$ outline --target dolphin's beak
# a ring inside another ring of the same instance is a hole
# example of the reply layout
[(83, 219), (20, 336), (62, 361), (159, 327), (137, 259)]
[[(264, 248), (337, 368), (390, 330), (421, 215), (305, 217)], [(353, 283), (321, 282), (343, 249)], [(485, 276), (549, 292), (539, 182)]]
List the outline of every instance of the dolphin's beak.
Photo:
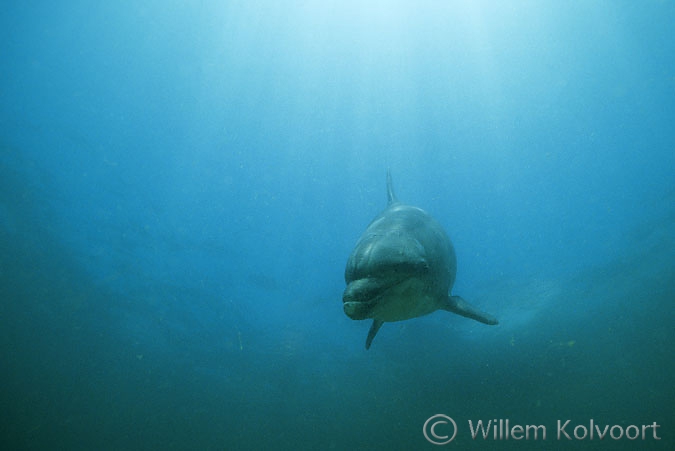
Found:
[(348, 317), (354, 320), (359, 320), (368, 319), (373, 306), (377, 299), (377, 293), (364, 289), (364, 279), (354, 281), (347, 286), (343, 294), (343, 310)]
[(343, 307), (344, 312), (350, 319), (355, 320), (361, 320), (368, 319), (368, 314), (366, 313), (370, 310), (367, 304), (360, 302), (344, 302)]
[(369, 314), (371, 310), (371, 306), (369, 302), (365, 302), (352, 300), (348, 300), (347, 298), (343, 297), (343, 309), (346, 315), (350, 318), (354, 320), (361, 320), (369, 318)]

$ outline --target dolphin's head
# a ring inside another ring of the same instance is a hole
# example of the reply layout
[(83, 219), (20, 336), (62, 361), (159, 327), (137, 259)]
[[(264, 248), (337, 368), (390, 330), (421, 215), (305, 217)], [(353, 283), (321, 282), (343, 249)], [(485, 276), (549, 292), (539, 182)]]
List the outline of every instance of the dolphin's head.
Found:
[(343, 295), (343, 308), (346, 315), (352, 319), (358, 320), (376, 317), (376, 310), (380, 310), (392, 297), (401, 295), (401, 288), (412, 280), (416, 280), (428, 273), (428, 266), (425, 256), (424, 248), (415, 240), (396, 234), (389, 234), (382, 236), (374, 235), (366, 237), (359, 242), (349, 258), (345, 272), (345, 277), (347, 285)]

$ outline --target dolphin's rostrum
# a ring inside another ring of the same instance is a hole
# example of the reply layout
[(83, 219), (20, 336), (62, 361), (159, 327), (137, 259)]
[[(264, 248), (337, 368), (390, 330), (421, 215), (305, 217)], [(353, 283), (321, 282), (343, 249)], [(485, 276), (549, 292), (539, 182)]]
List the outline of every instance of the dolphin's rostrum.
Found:
[(390, 172), (387, 170), (387, 183), (388, 205), (370, 224), (357, 243), (347, 262), (345, 273), (346, 287), (343, 296), (343, 307), (346, 315), (355, 320), (372, 318), (373, 322), (366, 341), (366, 350), (370, 347), (373, 339), (384, 322), (400, 321), (425, 315), (439, 309), (445, 310), (491, 325), (499, 324), (494, 317), (479, 310), (460, 297), (450, 295), (456, 274), (456, 256), (451, 242), (441, 226), (426, 212), (416, 207), (403, 204), (398, 201), (393, 191)]

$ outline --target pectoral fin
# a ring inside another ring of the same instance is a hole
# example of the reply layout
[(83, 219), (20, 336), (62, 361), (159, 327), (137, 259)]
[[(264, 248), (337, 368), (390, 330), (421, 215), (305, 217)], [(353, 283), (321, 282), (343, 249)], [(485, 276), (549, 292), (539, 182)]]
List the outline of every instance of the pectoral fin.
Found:
[(376, 319), (374, 319), (368, 334), (366, 342), (366, 346), (365, 346), (367, 350), (370, 348), (372, 341), (377, 333), (384, 322), (380, 320)]
[(488, 325), (494, 325), (498, 324), (498, 320), (489, 314), (479, 310), (459, 296), (448, 296), (446, 305), (443, 306), (443, 309)]

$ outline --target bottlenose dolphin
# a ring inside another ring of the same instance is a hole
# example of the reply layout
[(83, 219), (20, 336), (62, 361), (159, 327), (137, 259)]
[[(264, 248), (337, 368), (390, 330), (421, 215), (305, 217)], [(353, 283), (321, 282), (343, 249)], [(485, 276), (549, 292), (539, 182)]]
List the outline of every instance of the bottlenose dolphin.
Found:
[(489, 325), (499, 324), (496, 318), (479, 310), (460, 297), (449, 295), (456, 277), (456, 257), (452, 243), (438, 222), (422, 209), (400, 203), (393, 192), (391, 174), (387, 170), (388, 207), (372, 221), (358, 241), (347, 262), (345, 272), (346, 288), (343, 295), (343, 308), (346, 315), (355, 320), (374, 319), (366, 340), (366, 349), (370, 348), (373, 339), (384, 322), (400, 321), (425, 315), (440, 309), (446, 310)]

